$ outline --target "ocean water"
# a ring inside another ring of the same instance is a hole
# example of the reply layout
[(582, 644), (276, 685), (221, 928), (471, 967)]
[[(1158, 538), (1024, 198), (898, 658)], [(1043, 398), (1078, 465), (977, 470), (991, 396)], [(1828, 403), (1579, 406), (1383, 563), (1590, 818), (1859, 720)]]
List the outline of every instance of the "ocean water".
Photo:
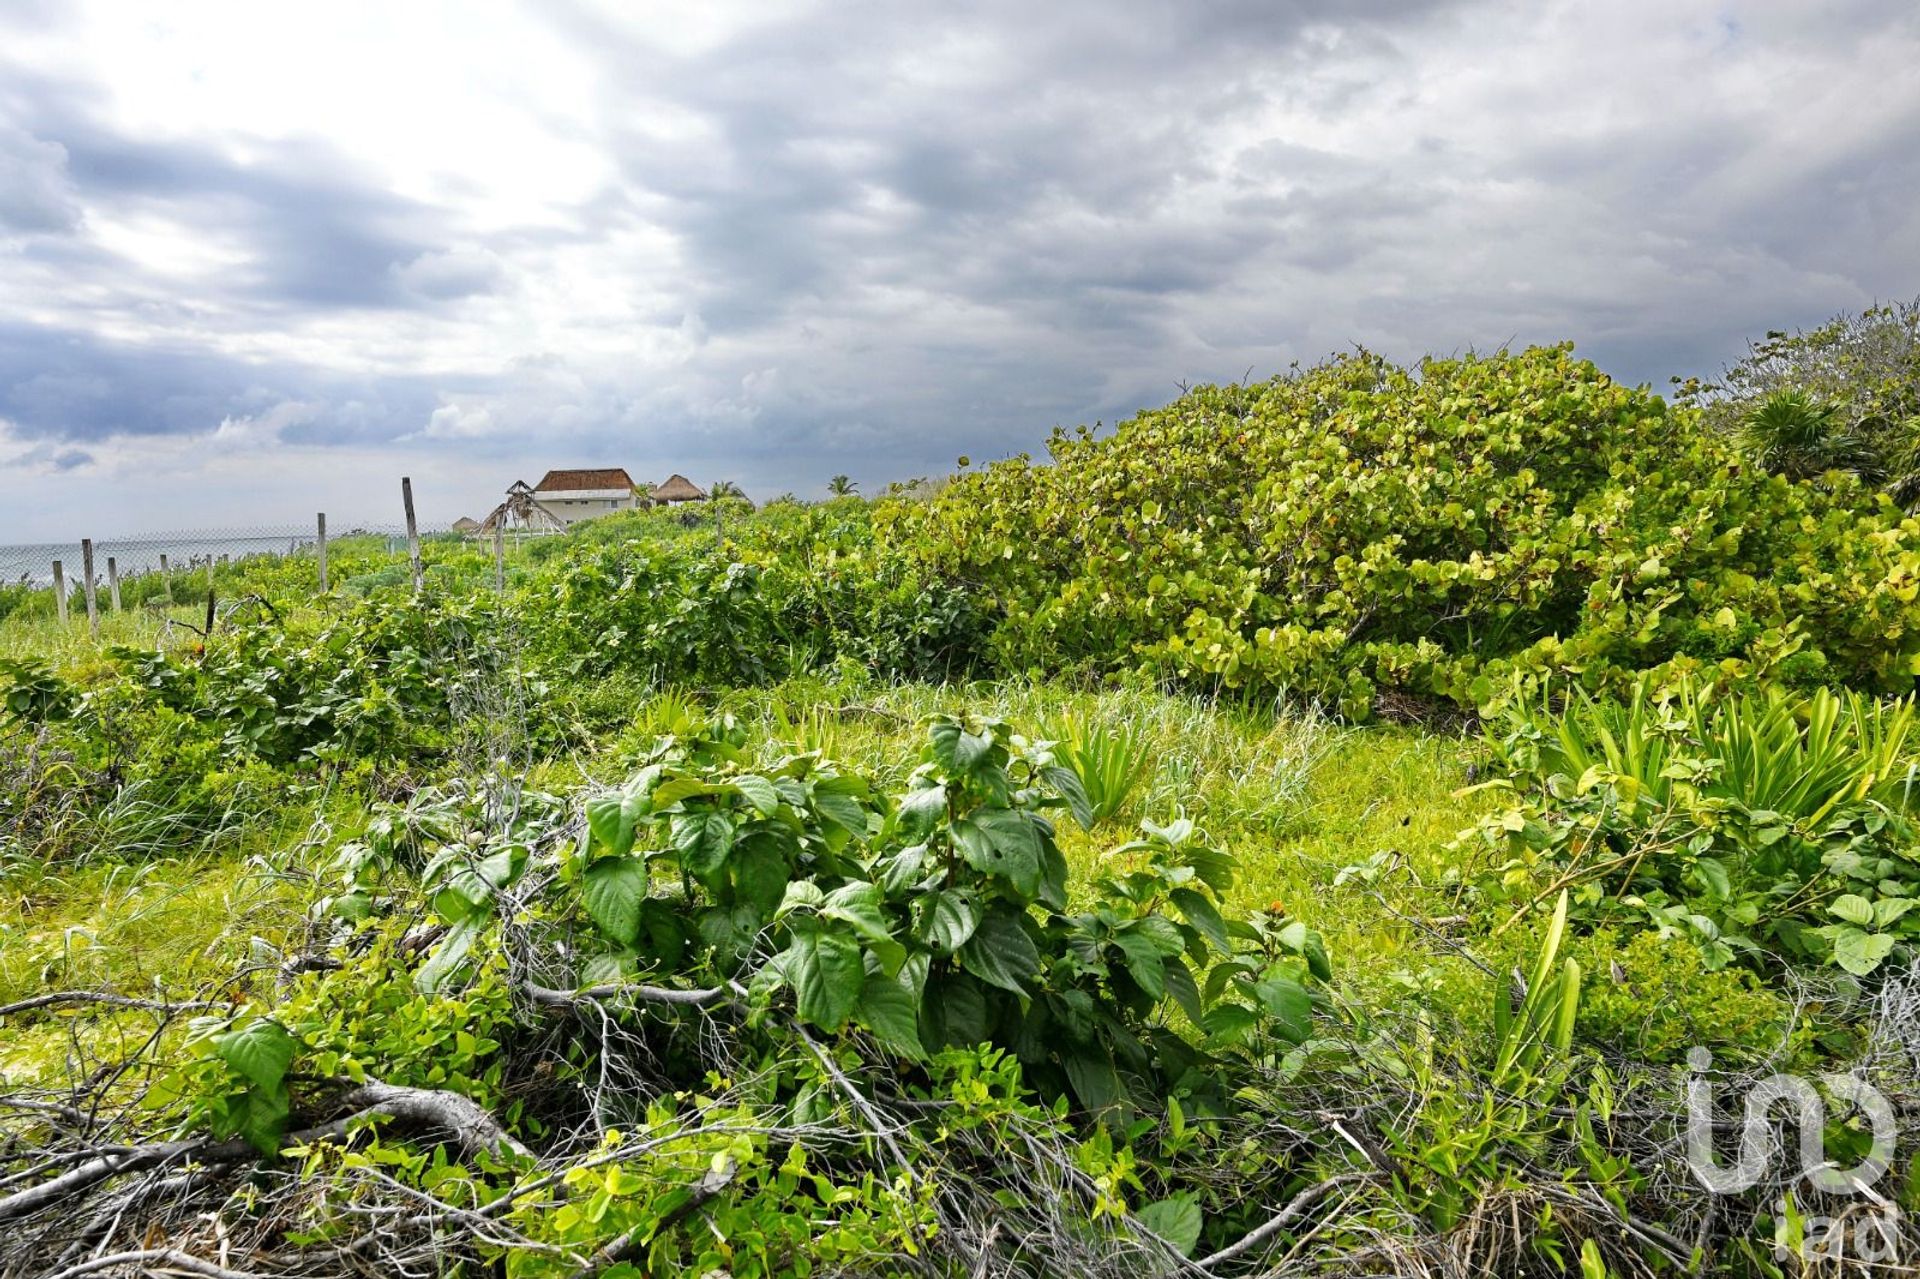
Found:
[[(160, 555), (165, 554), (171, 567), (185, 568), (224, 556), (233, 560), (252, 555), (280, 555), (311, 550), (314, 536), (280, 532), (261, 534), (132, 538), (96, 541), (93, 548), (96, 578), (105, 581), (108, 556), (114, 557), (118, 573), (124, 578), (158, 570)], [(0, 583), (28, 582), (38, 585), (51, 584), (53, 562), (58, 560), (69, 583), (80, 581), (83, 552), (77, 542), (0, 545)]]

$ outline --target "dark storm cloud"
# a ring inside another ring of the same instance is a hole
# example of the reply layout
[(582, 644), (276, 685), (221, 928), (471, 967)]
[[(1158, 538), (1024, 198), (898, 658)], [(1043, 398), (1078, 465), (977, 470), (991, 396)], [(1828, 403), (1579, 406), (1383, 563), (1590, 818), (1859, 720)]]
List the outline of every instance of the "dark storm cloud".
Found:
[[(438, 400), (425, 380), (386, 377), (354, 379), (290, 364), (266, 365), (239, 361), (187, 348), (158, 348), (117, 343), (85, 333), (56, 331), (15, 323), (0, 323), (0, 416), (20, 439), (45, 443), (101, 441), (112, 436), (208, 433), (229, 420), (253, 418), (290, 403), (310, 407), (281, 433), (284, 439), (345, 444), (394, 439), (423, 422)], [(51, 451), (37, 456), (58, 459)]]
[[(112, 436), (198, 436), (241, 420), (286, 443), (422, 444), (476, 453), (542, 450), (804, 490), (812, 473), (851, 470), (869, 481), (1039, 446), (1048, 426), (1115, 417), (1170, 398), (1182, 382), (1261, 376), (1360, 341), (1396, 357), (1571, 338), (1609, 370), (1634, 382), (1714, 369), (1755, 333), (1920, 289), (1920, 93), (1876, 52), (1920, 32), (1912, 0), (1665, 7), (1607, 24), (1609, 9), (1478, 0), (1057, 4), (835, 4), (771, 10), (708, 42), (660, 42), (658, 26), (586, 4), (527, 7), (579, 62), (588, 104), (553, 135), (605, 159), (606, 179), (554, 218), (466, 220), (456, 191), (442, 207), (392, 192), (335, 143), (150, 134), (94, 110), (101, 87), (0, 62), (0, 253), (39, 294), (0, 314), (0, 423), (51, 470), (63, 449), (110, 458)], [(350, 331), (359, 353), (405, 329), (457, 373), (367, 373), (316, 338), (265, 364), (224, 355), (258, 337)], [(162, 220), (241, 263), (180, 281), (89, 229), (89, 218), (123, 225)], [(527, 285), (572, 250), (593, 262), (584, 299), (549, 298), (537, 324)]]

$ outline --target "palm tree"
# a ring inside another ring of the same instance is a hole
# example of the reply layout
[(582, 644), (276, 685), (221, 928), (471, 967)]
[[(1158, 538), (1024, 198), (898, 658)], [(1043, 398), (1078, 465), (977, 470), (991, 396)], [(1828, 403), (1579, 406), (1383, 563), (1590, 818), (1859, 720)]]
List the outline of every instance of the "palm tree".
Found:
[(712, 483), (709, 488), (709, 494), (712, 499), (731, 498), (744, 498), (745, 494), (741, 487), (734, 482), (727, 480), (720, 480)]
[(1775, 391), (1748, 410), (1740, 424), (1741, 445), (1759, 466), (1797, 482), (1816, 478), (1831, 471), (1840, 471), (1871, 481), (1879, 479), (1881, 470), (1869, 446), (1837, 419), (1838, 405), (1818, 403), (1800, 390)]
[(858, 494), (858, 484), (845, 474), (837, 474), (828, 481), (828, 491), (834, 498)]

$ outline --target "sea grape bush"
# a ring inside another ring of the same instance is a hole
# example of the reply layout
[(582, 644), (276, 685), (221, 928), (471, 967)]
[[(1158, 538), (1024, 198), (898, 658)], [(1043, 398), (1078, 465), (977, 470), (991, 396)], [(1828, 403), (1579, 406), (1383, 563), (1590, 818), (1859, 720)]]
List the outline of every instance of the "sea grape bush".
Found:
[(890, 509), (881, 527), (954, 581), (984, 594), (1001, 616), (990, 649), (1007, 669), (1142, 668), (1195, 683), (1294, 689), (1364, 715), (1382, 689), (1484, 705), (1510, 686), (1509, 676), (1573, 675), (1594, 688), (1655, 668), (1908, 689), (1920, 658), (1920, 527), (1856, 484), (1802, 485), (1749, 468), (1729, 441), (1647, 392), (1619, 385), (1562, 346), (1398, 365), (1358, 352), (1257, 385), (1199, 388), (1100, 437), (1085, 428), (1053, 435), (1048, 467), (1020, 457), (958, 479), (928, 501)]

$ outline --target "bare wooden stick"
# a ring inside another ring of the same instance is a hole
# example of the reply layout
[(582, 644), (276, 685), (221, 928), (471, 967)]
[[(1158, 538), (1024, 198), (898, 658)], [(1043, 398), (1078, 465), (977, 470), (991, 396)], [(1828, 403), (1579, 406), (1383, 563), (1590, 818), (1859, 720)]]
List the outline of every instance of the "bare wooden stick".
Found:
[(208, 1279), (266, 1279), (256, 1272), (231, 1270), (174, 1248), (152, 1248), (96, 1256), (54, 1273), (48, 1279), (72, 1279), (128, 1267), (128, 1273), (182, 1273)]
[(402, 477), (402, 493), (412, 579), (413, 592), (417, 597), (423, 590), (423, 574), (415, 510), (410, 478)]
[(83, 589), (91, 638), (97, 641), (99, 637), (99, 620), (93, 546), (91, 539), (82, 539)]
[(109, 586), (111, 609), (118, 614), (122, 609), (120, 586), (116, 557), (110, 555), (107, 559), (107, 575)]
[(200, 1011), (231, 1007), (231, 1004), (199, 1000), (172, 1002), (127, 996), (106, 992), (69, 990), (49, 992), (0, 1006), (0, 1017), (63, 1003), (91, 1003), (123, 1008), (168, 1012), (185, 1011)]
[(496, 588), (498, 593), (504, 594), (506, 582), (505, 571), (505, 541), (504, 528), (505, 520), (502, 519), (495, 523), (493, 534), (496, 576)]
[(69, 623), (69, 613), (66, 582), (62, 562), (55, 559), (52, 563), (53, 582), (58, 620), (63, 628)]
[(327, 528), (325, 512), (317, 513), (317, 539), (316, 543), (317, 553), (319, 590), (323, 595), (329, 592)]

